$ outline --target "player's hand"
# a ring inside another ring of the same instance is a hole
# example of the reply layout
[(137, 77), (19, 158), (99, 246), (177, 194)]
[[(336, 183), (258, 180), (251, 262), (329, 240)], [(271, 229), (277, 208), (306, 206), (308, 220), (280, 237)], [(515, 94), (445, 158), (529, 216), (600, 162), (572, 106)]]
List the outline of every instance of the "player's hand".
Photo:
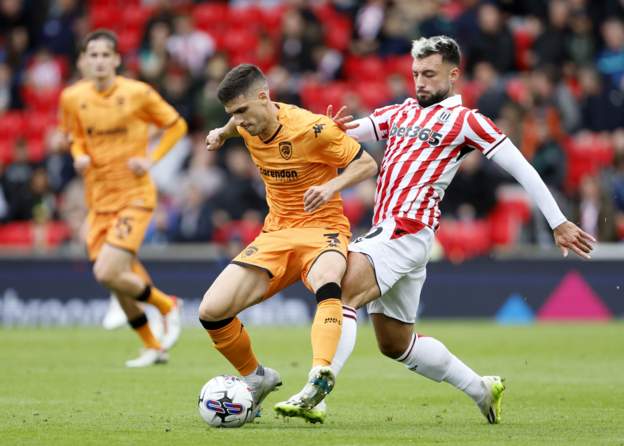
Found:
[(223, 144), (225, 140), (224, 133), (224, 128), (218, 128), (210, 131), (206, 138), (206, 146), (207, 150), (212, 151), (218, 150)]
[(74, 168), (80, 175), (84, 174), (87, 169), (90, 165), (91, 164), (91, 160), (90, 156), (86, 155), (79, 155), (74, 161)]
[(347, 130), (357, 128), (360, 124), (352, 123), (354, 117), (351, 115), (341, 116), (346, 110), (346, 106), (342, 106), (333, 116), (333, 105), (328, 105), (326, 113), (326, 116), (333, 120), (336, 125), (343, 131), (346, 132)]
[(569, 250), (571, 250), (581, 257), (587, 259), (591, 258), (590, 253), (593, 249), (593, 243), (596, 243), (596, 239), (592, 236), (582, 230), (572, 222), (566, 221), (554, 229), (553, 232), (556, 245), (560, 247), (564, 257), (567, 257)]
[(327, 203), (335, 193), (335, 191), (328, 183), (323, 185), (310, 187), (304, 194), (304, 211), (310, 213), (314, 212)]
[(133, 157), (128, 160), (128, 166), (131, 171), (137, 176), (141, 176), (147, 173), (152, 166), (152, 162), (149, 158), (143, 157)]

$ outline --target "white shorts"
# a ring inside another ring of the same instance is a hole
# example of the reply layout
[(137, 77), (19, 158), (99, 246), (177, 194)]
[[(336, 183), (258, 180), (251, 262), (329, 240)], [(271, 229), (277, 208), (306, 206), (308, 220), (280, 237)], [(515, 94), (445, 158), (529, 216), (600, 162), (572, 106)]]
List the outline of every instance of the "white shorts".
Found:
[(381, 297), (367, 304), (368, 313), (380, 313), (397, 320), (408, 323), (415, 323), (422, 287), (426, 278), (426, 266), (429, 259), (434, 238), (434, 233), (432, 229), (426, 226), (416, 233), (395, 234), (397, 224), (394, 219), (387, 219), (371, 229), (367, 234), (352, 241), (349, 246), (349, 251), (365, 254), (373, 266), (377, 283), (381, 292)]

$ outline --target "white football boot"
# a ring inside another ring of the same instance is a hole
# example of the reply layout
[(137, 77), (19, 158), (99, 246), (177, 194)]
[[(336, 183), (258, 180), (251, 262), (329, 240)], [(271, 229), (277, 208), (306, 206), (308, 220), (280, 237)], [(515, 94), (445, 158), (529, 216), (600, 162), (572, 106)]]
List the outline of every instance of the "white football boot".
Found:
[(312, 369), (309, 374), (308, 381), (302, 390), (286, 401), (280, 402), (274, 406), (274, 410), (280, 415), (287, 417), (298, 417), (303, 418), (307, 421), (314, 423), (318, 422), (323, 423), (326, 415), (326, 405), (322, 404), (324, 399), (333, 389), (335, 382), (335, 374), (329, 366), (317, 366)]
[(128, 323), (127, 316), (123, 311), (115, 294), (110, 294), (109, 304), (106, 313), (102, 321), (102, 326), (107, 330), (113, 330), (121, 327)]
[(161, 343), (163, 350), (168, 350), (172, 348), (179, 338), (181, 331), (181, 312), (183, 305), (183, 299), (173, 296), (174, 302), (174, 306), (167, 314), (163, 316), (163, 334)]
[(242, 377), (242, 378), (251, 390), (254, 401), (254, 415), (250, 418), (253, 419), (259, 415), (262, 402), (270, 392), (277, 390), (278, 387), (282, 385), (281, 377), (278, 372), (270, 368), (259, 365), (256, 371), (252, 374)]
[(147, 348), (143, 348), (138, 358), (126, 361), (125, 365), (129, 368), (137, 368), (146, 367), (157, 364), (163, 364), (167, 363), (169, 358), (167, 352), (161, 349)]
[(478, 403), (479, 408), (490, 424), (497, 424), (501, 422), (502, 404), (502, 398), (505, 388), (504, 381), (505, 380), (498, 376), (482, 376), (482, 382), (486, 389), (485, 395), (482, 401)]

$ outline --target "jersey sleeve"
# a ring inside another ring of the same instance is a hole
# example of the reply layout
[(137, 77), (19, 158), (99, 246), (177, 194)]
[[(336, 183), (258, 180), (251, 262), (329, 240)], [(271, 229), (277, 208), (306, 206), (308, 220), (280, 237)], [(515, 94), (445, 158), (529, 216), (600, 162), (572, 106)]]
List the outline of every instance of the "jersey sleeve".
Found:
[(361, 147), (359, 143), (336, 126), (328, 117), (323, 117), (313, 124), (307, 135), (312, 144), (307, 144), (307, 157), (310, 162), (320, 163), (332, 166), (338, 168), (344, 168), (350, 164), (358, 155), (361, 151)]
[(375, 109), (373, 113), (368, 116), (368, 118), (372, 123), (376, 139), (378, 140), (384, 140), (388, 138), (389, 130), (390, 126), (389, 123), (391, 119), (397, 111), (401, 106), (399, 103), (394, 105), (386, 106), (381, 108)]
[(165, 128), (170, 126), (180, 117), (176, 110), (163, 99), (152, 87), (145, 85), (139, 94), (139, 99), (141, 102), (140, 110), (142, 119), (155, 125), (160, 128)]
[(491, 158), (500, 149), (501, 145), (507, 138), (490, 119), (474, 110), (470, 110), (466, 115), (463, 126), (464, 144), (477, 150), (484, 154), (487, 158)]

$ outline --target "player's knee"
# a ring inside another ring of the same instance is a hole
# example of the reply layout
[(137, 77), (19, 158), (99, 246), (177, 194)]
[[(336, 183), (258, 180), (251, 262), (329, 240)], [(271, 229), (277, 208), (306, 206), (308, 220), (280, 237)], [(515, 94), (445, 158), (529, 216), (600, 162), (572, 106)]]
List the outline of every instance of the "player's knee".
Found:
[(118, 275), (116, 270), (107, 266), (107, 265), (97, 262), (96, 262), (93, 268), (93, 273), (97, 282), (108, 288), (114, 288), (115, 282)]
[(363, 294), (352, 293), (348, 293), (346, 289), (343, 288), (342, 298), (341, 299), (343, 304), (350, 307), (357, 309), (361, 308), (365, 303)]
[(216, 305), (214, 301), (209, 299), (203, 299), (199, 307), (199, 319), (203, 321), (212, 321), (210, 322), (218, 321), (226, 319), (229, 315), (225, 308), (221, 307), (223, 306)]
[(383, 339), (378, 339), (378, 347), (380, 351), (383, 355), (388, 357), (392, 359), (395, 359), (399, 357), (403, 354), (405, 349), (400, 345), (398, 345), (394, 340), (382, 338)]

